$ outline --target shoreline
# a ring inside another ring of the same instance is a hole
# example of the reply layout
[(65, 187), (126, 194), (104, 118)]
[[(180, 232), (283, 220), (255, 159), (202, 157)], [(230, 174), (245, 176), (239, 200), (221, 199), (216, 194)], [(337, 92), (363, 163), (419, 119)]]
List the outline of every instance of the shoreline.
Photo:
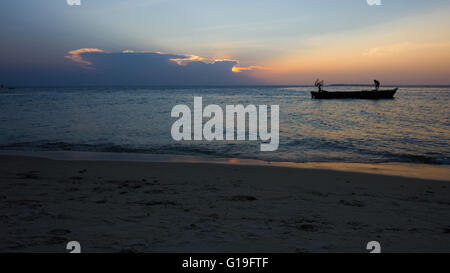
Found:
[(100, 161), (146, 162), (161, 163), (200, 163), (232, 165), (263, 166), (270, 166), (308, 169), (327, 170), (384, 175), (411, 178), (427, 179), (443, 181), (450, 181), (450, 165), (393, 162), (379, 163), (363, 163), (341, 162), (295, 162), (267, 161), (254, 159), (228, 158), (201, 156), (158, 154), (124, 153), (104, 152), (68, 151), (28, 151), (0, 150), (0, 156), (18, 156), (42, 158), (57, 160)]
[(0, 235), (0, 252), (67, 252), (64, 245), (73, 240), (81, 242), (83, 252), (187, 252), (191, 253), (256, 252), (366, 252), (366, 243), (375, 240), (381, 243), (383, 252), (450, 252), (450, 198), (450, 185), (444, 181), (329, 170), (230, 164), (62, 160), (14, 156), (0, 156)]

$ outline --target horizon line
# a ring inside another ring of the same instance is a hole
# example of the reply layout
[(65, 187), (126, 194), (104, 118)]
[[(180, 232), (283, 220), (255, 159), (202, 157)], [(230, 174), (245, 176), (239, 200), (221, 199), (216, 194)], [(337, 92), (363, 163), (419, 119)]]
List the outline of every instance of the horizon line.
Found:
[[(74, 85), (70, 84), (64, 85), (50, 85), (14, 85), (16, 86), (3, 85), (9, 88), (45, 88), (68, 87), (123, 87), (163, 87), (167, 88), (192, 87), (316, 87), (312, 84), (221, 84), (215, 85), (189, 84), (184, 85), (182, 84), (169, 84), (165, 85), (159, 84), (115, 84), (111, 85), (99, 84), (90, 84)], [(450, 87), (450, 84), (386, 84), (381, 86), (390, 87)], [(324, 85), (324, 87), (345, 86), (373, 86), (373, 84), (347, 84), (338, 83), (334, 84), (330, 84)]]

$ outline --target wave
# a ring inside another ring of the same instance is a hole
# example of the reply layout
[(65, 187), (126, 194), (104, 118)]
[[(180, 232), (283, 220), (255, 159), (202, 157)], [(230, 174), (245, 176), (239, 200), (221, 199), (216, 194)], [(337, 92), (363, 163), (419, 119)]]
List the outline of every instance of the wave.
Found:
[(19, 143), (14, 143), (6, 145), (0, 145), (0, 149), (7, 150), (32, 150), (55, 151), (78, 151), (101, 152), (124, 153), (134, 153), (157, 154), (189, 154), (220, 155), (215, 150), (211, 149), (178, 145), (159, 145), (152, 147), (135, 147), (131, 145), (119, 145), (110, 143), (90, 144), (84, 144), (61, 142), (21, 142)]
[[(180, 144), (151, 145), (143, 147), (139, 147), (131, 145), (121, 145), (110, 143), (91, 144), (60, 142), (47, 142), (43, 141), (35, 142), (27, 142), (13, 143), (5, 145), (0, 145), (0, 150), (44, 151), (69, 151), (123, 153), (150, 154), (187, 155), (197, 155), (230, 158), (255, 159), (269, 161), (280, 161), (301, 163), (308, 162), (342, 162), (365, 163), (383, 163), (390, 162), (413, 163), (444, 165), (450, 165), (450, 158), (440, 154), (434, 154), (430, 155), (406, 153), (396, 153), (384, 151), (378, 151), (358, 149), (335, 141), (324, 141), (321, 146), (317, 141), (313, 146), (311, 143), (307, 144), (303, 141), (294, 140), (286, 144), (286, 150), (272, 154), (268, 157), (251, 149), (238, 144), (230, 143), (221, 145), (213, 146), (194, 144), (190, 145)], [(297, 145), (308, 145), (308, 149), (301, 152), (298, 149), (294, 151), (290, 151), (289, 147)], [(352, 155), (343, 157), (339, 152), (334, 156), (331, 156), (332, 150), (337, 151), (345, 151)]]

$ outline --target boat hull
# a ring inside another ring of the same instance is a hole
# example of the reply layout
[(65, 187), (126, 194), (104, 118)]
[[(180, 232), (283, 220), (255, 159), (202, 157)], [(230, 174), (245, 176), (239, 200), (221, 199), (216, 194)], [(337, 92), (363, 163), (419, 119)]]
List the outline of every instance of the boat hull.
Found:
[(369, 91), (351, 91), (331, 92), (325, 91), (319, 92), (313, 91), (311, 92), (312, 98), (317, 99), (393, 99), (394, 96), (398, 88), (389, 90)]

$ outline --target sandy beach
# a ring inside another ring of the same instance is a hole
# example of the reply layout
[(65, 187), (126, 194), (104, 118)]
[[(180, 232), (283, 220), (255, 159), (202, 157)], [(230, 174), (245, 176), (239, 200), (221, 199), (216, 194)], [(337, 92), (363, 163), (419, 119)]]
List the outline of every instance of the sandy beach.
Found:
[(344, 171), (267, 166), (249, 166), (226, 164), (121, 162), (105, 161), (69, 161), (17, 156), (0, 156), (0, 252), (67, 252), (65, 246), (68, 241), (79, 241), (83, 252), (368, 252), (365, 248), (368, 241), (380, 241), (383, 252), (450, 252), (450, 184), (446, 181), (430, 180)]

